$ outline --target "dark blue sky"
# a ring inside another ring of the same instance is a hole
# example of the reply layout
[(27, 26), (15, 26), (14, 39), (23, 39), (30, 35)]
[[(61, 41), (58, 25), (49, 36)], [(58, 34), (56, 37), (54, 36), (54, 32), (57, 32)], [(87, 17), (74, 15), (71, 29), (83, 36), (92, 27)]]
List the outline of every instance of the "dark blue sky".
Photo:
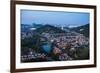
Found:
[(89, 13), (85, 13), (79, 12), (81, 13), (77, 12), (62, 12), (58, 11), (60, 12), (48, 11), (41, 11), (27, 10), (21, 10), (21, 24), (33, 24), (31, 23), (45, 24), (58, 25), (56, 26), (60, 25), (59, 26), (63, 25), (64, 26), (69, 25), (71, 27), (84, 25), (88, 23), (89, 23), (89, 15), (90, 17)]

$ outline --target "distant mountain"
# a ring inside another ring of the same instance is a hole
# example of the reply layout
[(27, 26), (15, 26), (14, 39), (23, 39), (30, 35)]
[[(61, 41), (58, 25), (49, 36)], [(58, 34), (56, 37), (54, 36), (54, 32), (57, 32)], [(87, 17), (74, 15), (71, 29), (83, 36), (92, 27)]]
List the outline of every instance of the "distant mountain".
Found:
[(29, 30), (32, 26), (28, 24), (21, 24), (21, 32), (28, 32)]
[(45, 25), (41, 27), (36, 29), (35, 32), (42, 33), (44, 32), (49, 33), (65, 33), (65, 31), (60, 29), (60, 28), (55, 27), (51, 25)]
[(71, 28), (70, 30), (80, 33), (87, 37), (89, 37), (89, 24), (87, 24), (82, 26)]
[(32, 26), (34, 28), (39, 28), (43, 26), (43, 24), (39, 24), (33, 23)]
[(26, 24), (21, 24), (21, 28), (30, 28), (31, 26), (32, 25)]
[(71, 28), (65, 27), (64, 26), (63, 31), (61, 28), (57, 27), (47, 24), (48, 25), (36, 24), (34, 23), (33, 25), (25, 24), (21, 24), (21, 31), (23, 32), (27, 32), (32, 31), (30, 29), (36, 28), (34, 29), (36, 30), (32, 30), (34, 33), (41, 33), (45, 32), (48, 33), (70, 33), (72, 31), (82, 34), (87, 37), (89, 37), (89, 24), (84, 25), (76, 27)]
[(23, 32), (27, 32), (31, 30), (39, 28), (43, 26), (42, 24), (35, 24), (35, 23), (31, 25), (29, 24), (21, 24), (21, 31)]

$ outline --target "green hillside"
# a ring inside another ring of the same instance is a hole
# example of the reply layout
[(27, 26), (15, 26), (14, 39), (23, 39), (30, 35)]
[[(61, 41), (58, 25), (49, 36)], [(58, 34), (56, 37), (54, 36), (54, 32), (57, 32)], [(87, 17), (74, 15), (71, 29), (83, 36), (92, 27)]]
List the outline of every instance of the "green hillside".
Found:
[(40, 33), (44, 32), (49, 33), (65, 33), (65, 31), (60, 29), (60, 28), (55, 27), (50, 25), (45, 25), (41, 27), (36, 29), (35, 32)]
[(89, 24), (87, 24), (82, 26), (71, 28), (71, 30), (82, 34), (87, 37), (89, 37)]

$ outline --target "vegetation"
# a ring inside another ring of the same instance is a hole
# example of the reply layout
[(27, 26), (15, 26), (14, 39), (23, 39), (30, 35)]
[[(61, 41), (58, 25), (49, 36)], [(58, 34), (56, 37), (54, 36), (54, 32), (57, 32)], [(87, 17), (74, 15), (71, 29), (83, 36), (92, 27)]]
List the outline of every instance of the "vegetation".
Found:
[[(49, 33), (55, 33), (53, 34), (60, 33), (67, 33), (66, 31), (62, 30), (59, 28), (49, 25), (46, 25), (42, 26), (36, 29), (37, 30), (32, 30), (31, 33), (32, 33), (32, 37), (26, 37), (23, 39), (21, 39), (21, 55), (26, 55), (30, 52), (29, 51), (30, 48), (35, 51), (35, 54), (39, 54), (44, 53), (46, 55), (45, 60), (43, 57), (42, 59), (40, 58), (35, 59), (27, 60), (24, 62), (31, 61), (29, 62), (34, 61), (57, 61), (61, 60), (59, 58), (59, 56), (64, 54), (65, 52), (66, 56), (65, 58), (69, 57), (68, 61), (69, 60), (72, 58), (72, 60), (82, 60), (89, 59), (89, 44), (87, 45), (80, 45), (77, 47), (73, 47), (76, 49), (72, 50), (71, 51), (72, 46), (70, 41), (70, 43), (67, 43), (66, 48), (64, 49), (60, 47), (60, 49), (57, 45), (57, 41), (56, 44), (54, 41), (52, 42), (45, 37), (44, 37), (40, 35), (44, 32), (47, 33), (51, 34)], [(89, 24), (86, 25), (74, 28), (68, 29), (71, 30), (69, 33), (72, 31), (74, 31), (82, 34), (87, 37), (89, 37)], [(42, 46), (46, 44), (51, 44), (52, 51), (51, 49), (50, 53), (48, 53), (44, 50)], [(53, 50), (54, 50), (54, 47), (56, 47), (56, 52), (58, 49), (61, 50), (61, 53), (55, 54)], [(60, 43), (59, 45), (62, 45), (60, 44), (62, 43), (60, 42), (65, 43), (65, 40), (62, 40), (58, 43)], [(30, 33), (29, 30), (27, 31), (23, 28), (25, 30), (24, 32)], [(41, 38), (45, 39), (45, 41), (41, 41)], [(27, 26), (27, 30), (29, 27), (30, 26)], [(80, 29), (85, 29), (81, 31), (80, 30)]]
[(89, 37), (89, 24), (87, 24), (82, 26), (71, 28), (71, 30), (82, 34), (87, 37)]
[(37, 28), (35, 32), (40, 33), (46, 32), (47, 33), (65, 33), (65, 31), (64, 31), (59, 28), (49, 25), (44, 25), (46, 26), (43, 26), (39, 28)]

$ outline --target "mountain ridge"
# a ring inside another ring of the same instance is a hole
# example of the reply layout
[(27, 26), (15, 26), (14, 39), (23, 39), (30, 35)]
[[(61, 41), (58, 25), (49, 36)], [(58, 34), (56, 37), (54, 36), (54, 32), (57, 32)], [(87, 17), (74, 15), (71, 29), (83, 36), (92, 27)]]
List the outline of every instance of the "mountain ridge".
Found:
[(89, 24), (87, 24), (77, 27), (72, 28), (69, 30), (77, 32), (84, 35), (84, 36), (89, 37)]

